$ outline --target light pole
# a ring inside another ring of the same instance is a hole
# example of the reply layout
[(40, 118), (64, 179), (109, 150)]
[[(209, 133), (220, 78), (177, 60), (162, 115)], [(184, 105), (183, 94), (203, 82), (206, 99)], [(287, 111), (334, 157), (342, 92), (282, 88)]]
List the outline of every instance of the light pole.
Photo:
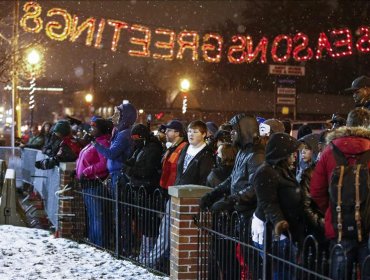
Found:
[(35, 98), (34, 94), (35, 90), (36, 80), (36, 76), (37, 72), (39, 72), (41, 68), (41, 61), (42, 59), (40, 51), (35, 48), (30, 48), (27, 52), (26, 58), (29, 68), (30, 78), (30, 87), (29, 98), (30, 120), (30, 125), (32, 128), (34, 116)]
[(92, 92), (97, 99), (99, 100), (99, 97), (97, 93), (97, 83), (96, 81), (97, 65), (102, 67), (104, 68), (108, 66), (108, 64), (106, 63), (99, 63), (97, 64), (94, 60), (92, 70), (93, 70), (92, 75)]
[(189, 80), (185, 78), (180, 81), (180, 90), (183, 94), (183, 100), (182, 109), (182, 113), (185, 114), (187, 110), (188, 96), (188, 92), (190, 88), (190, 82)]
[(14, 7), (13, 14), (14, 12), (13, 20), (12, 43), (12, 53), (13, 51), (12, 60), (12, 118), (11, 141), (12, 153), (14, 157), (15, 149), (14, 151), (15, 146), (16, 126), (16, 119), (15, 114), (16, 110), (16, 105), (18, 85), (18, 69), (17, 65), (18, 55), (18, 38), (19, 32), (18, 28), (19, 16), (19, 1), (17, 0), (14, 3)]

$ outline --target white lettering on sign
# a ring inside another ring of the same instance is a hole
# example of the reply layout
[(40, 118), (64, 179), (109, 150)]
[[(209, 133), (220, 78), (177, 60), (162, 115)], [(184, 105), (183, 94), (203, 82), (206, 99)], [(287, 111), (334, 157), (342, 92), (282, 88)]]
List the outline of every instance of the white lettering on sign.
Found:
[(299, 66), (281, 65), (269, 65), (269, 74), (275, 75), (279, 75), (298, 76), (304, 76), (305, 74), (305, 67), (303, 66)]
[(277, 104), (282, 105), (295, 105), (295, 97), (278, 97), (277, 100)]
[(296, 95), (296, 88), (290, 88), (278, 87), (277, 90), (277, 94), (282, 95)]

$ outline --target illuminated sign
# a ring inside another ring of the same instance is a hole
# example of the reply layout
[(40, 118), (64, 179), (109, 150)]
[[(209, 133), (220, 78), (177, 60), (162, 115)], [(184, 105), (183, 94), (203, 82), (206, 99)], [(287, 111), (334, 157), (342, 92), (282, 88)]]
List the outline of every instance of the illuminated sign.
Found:
[(231, 42), (226, 42), (220, 34), (210, 32), (203, 35), (196, 31), (183, 30), (178, 32), (165, 28), (151, 28), (137, 24), (130, 24), (120, 20), (89, 17), (82, 19), (79, 15), (71, 14), (66, 10), (61, 8), (51, 8), (43, 15), (41, 5), (36, 2), (26, 2), (23, 7), (24, 13), (20, 21), (20, 25), (26, 32), (37, 33), (44, 31), (50, 39), (60, 41), (68, 40), (74, 42), (80, 38), (84, 37), (86, 46), (102, 49), (102, 40), (108, 36), (107, 28), (112, 32), (110, 48), (115, 53), (124, 44), (129, 44), (128, 56), (168, 60), (183, 59), (190, 56), (193, 61), (201, 59), (210, 63), (216, 63), (226, 59), (230, 63), (236, 64), (251, 63), (258, 60), (262, 63), (274, 62), (279, 63), (286, 63), (290, 61), (301, 62), (328, 57), (337, 58), (353, 55), (355, 51), (360, 54), (368, 54), (370, 50), (370, 26), (361, 26), (353, 33), (347, 28), (333, 29), (327, 32), (322, 32), (312, 40), (305, 34), (301, 32), (294, 34), (280, 34), (276, 36), (272, 40), (264, 36), (258, 40), (246, 34), (237, 34), (231, 37)]

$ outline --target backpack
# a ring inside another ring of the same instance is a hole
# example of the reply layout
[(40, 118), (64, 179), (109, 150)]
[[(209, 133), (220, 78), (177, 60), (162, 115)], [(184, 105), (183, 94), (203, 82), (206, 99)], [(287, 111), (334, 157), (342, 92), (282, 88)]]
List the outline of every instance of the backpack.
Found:
[(331, 142), (332, 149), (337, 166), (335, 168), (332, 175), (329, 187), (329, 193), (331, 205), (332, 217), (332, 224), (337, 234), (339, 243), (343, 238), (356, 239), (360, 242), (363, 241), (364, 232), (369, 230), (369, 221), (370, 215), (369, 210), (370, 204), (369, 193), (369, 171), (368, 164), (370, 160), (370, 149), (363, 153), (351, 156), (356, 159), (355, 164), (349, 164), (344, 154)]

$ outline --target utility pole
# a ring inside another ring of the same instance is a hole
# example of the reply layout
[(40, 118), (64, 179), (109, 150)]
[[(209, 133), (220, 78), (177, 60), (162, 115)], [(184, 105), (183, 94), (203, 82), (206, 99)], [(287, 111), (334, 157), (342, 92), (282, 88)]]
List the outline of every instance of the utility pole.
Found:
[(96, 63), (94, 60), (93, 65), (93, 71), (92, 84), (93, 94), (96, 99)]
[(19, 57), (18, 50), (18, 36), (19, 32), (18, 28), (19, 16), (19, 0), (14, 0), (13, 23), (12, 46), (12, 118), (11, 141), (12, 153), (14, 156), (15, 150), (15, 146), (16, 126), (21, 125), (17, 122), (16, 115), (16, 106), (18, 95), (18, 55)]

